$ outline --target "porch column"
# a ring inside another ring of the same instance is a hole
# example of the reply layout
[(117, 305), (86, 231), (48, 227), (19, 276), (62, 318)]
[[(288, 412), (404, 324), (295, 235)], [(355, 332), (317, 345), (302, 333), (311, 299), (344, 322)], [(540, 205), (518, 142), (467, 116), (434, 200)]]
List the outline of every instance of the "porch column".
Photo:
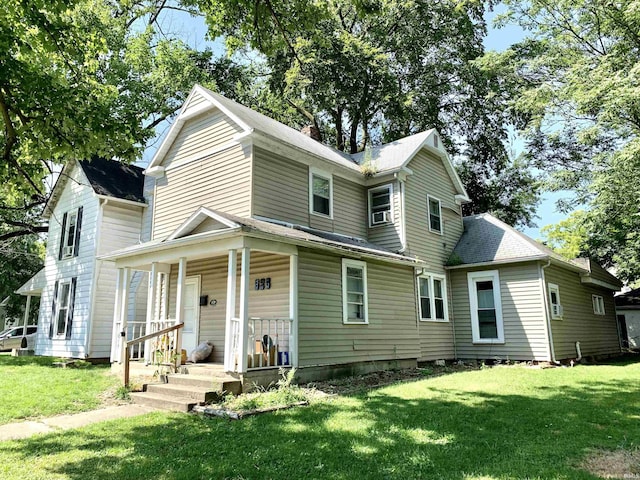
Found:
[[(146, 323), (145, 334), (150, 334), (152, 329), (152, 323), (155, 319), (156, 314), (155, 312), (157, 288), (158, 270), (158, 266), (157, 262), (153, 262), (151, 266), (151, 270), (149, 274), (148, 289), (147, 302)], [(145, 359), (146, 363), (150, 363), (153, 361), (151, 349), (152, 349), (152, 340), (147, 340), (145, 343)]]
[(127, 335), (128, 331), (128, 313), (129, 293), (131, 276), (130, 268), (125, 267), (122, 272), (122, 277), (120, 285), (120, 305), (121, 337), (121, 363), (124, 364), (126, 358), (129, 354), (126, 344), (128, 337)]
[[(187, 261), (186, 257), (180, 257), (179, 262), (178, 275), (176, 291), (176, 325), (179, 324), (184, 323), (184, 314), (185, 292), (186, 273)], [(176, 362), (176, 366), (179, 366), (181, 362), (182, 340), (182, 333), (180, 328), (176, 332), (176, 344), (175, 346), (177, 355)]]
[(118, 267), (116, 277), (116, 283), (114, 305), (113, 325), (112, 329), (111, 362), (118, 361), (120, 357), (121, 345), (120, 327), (121, 319), (121, 290), (123, 269)]
[(235, 366), (235, 356), (236, 352), (233, 351), (233, 341), (232, 320), (235, 316), (236, 310), (236, 289), (237, 267), (237, 250), (233, 249), (228, 252), (228, 270), (227, 287), (226, 310), (224, 365), (225, 371), (229, 372), (234, 370)]
[(240, 290), (239, 331), (239, 371), (243, 373), (247, 372), (248, 338), (248, 313), (249, 297), (250, 253), (250, 248), (243, 246), (242, 253)]
[(289, 297), (289, 313), (291, 321), (290, 342), (290, 364), (297, 369), (298, 365), (298, 255), (290, 255), (290, 274)]
[(27, 326), (29, 318), (29, 314), (31, 305), (31, 299), (32, 295), (28, 294), (26, 300), (26, 306), (24, 315), (23, 330), (23, 335), (26, 336), (27, 334)]

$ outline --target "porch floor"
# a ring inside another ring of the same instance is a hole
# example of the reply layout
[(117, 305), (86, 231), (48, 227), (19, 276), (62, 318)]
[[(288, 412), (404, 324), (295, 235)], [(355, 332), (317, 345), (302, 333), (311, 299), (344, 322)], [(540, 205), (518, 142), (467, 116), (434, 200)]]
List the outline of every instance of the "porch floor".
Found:
[[(179, 367), (177, 373), (218, 378), (229, 378), (238, 379), (238, 374), (230, 373), (225, 372), (223, 363), (196, 363), (198, 364), (187, 363)], [(130, 361), (130, 377), (152, 377), (161, 369), (162, 373), (165, 373), (167, 367), (151, 364), (147, 364), (143, 361)], [(111, 373), (121, 375), (123, 371), (123, 365), (116, 362), (111, 365)]]

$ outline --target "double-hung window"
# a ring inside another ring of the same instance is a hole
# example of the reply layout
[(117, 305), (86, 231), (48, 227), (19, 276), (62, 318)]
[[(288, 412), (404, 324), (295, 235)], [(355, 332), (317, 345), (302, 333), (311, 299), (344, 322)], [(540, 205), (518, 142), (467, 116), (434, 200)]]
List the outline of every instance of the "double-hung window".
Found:
[(431, 196), (427, 196), (428, 218), (429, 226), (429, 230), (436, 233), (443, 234), (442, 223), (441, 201)]
[(369, 227), (390, 223), (393, 221), (393, 211), (392, 207), (393, 189), (391, 184), (390, 184), (370, 189), (368, 193), (369, 197)]
[(83, 207), (81, 207), (76, 210), (69, 211), (64, 214), (62, 223), (61, 238), (59, 249), (59, 260), (73, 257), (78, 255), (80, 238), (80, 233)]
[(488, 271), (470, 272), (467, 274), (470, 303), (473, 343), (504, 343), (504, 334), (501, 304), (500, 287), (499, 275), (497, 270)]
[(593, 310), (595, 314), (600, 315), (605, 315), (605, 312), (604, 299), (602, 296), (598, 295), (592, 295)]
[(548, 284), (550, 306), (551, 314), (552, 319), (561, 319), (563, 314), (563, 308), (560, 301), (560, 294), (558, 285), (551, 283)]
[(343, 323), (348, 324), (368, 324), (367, 273), (366, 262), (347, 259), (342, 259), (342, 266), (343, 311)]
[(332, 205), (333, 185), (331, 173), (324, 172), (310, 167), (309, 176), (309, 193), (310, 213), (326, 216), (332, 218)]
[(422, 274), (418, 278), (419, 312), (420, 320), (427, 321), (431, 321), (448, 322), (448, 313), (445, 277), (437, 275), (427, 274)]
[(52, 320), (50, 325), (49, 338), (63, 339), (64, 338), (69, 339), (71, 336), (71, 332), (75, 299), (76, 283), (76, 277), (69, 280), (64, 280), (56, 282), (54, 289), (54, 294), (52, 306)]

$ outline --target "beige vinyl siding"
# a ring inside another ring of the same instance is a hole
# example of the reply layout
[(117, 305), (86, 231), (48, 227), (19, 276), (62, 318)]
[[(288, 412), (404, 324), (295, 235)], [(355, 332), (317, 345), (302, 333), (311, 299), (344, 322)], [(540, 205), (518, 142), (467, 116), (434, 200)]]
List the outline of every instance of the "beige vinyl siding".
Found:
[[(95, 267), (98, 271), (97, 287), (95, 291), (95, 304), (93, 314), (91, 357), (110, 357), (113, 323), (114, 301), (116, 289), (116, 269), (114, 263), (97, 260)], [(143, 208), (112, 202), (103, 206), (102, 221), (100, 226), (99, 255), (105, 254), (125, 247), (137, 244), (140, 240)], [(146, 289), (140, 289), (138, 293), (144, 309), (146, 306)], [(136, 292), (132, 292), (131, 309), (134, 309), (136, 302)], [(129, 314), (129, 320), (136, 320), (135, 309)], [(141, 278), (134, 278), (136, 285), (140, 282)], [(142, 272), (135, 272), (137, 276), (143, 275)]]
[(253, 194), (252, 209), (253, 215), (270, 218), (290, 223), (308, 226), (319, 229), (362, 238), (366, 237), (366, 200), (364, 187), (337, 176), (333, 175), (333, 219), (309, 213), (309, 167), (303, 164), (259, 148), (254, 148), (253, 157)]
[(221, 111), (216, 109), (206, 112), (186, 121), (167, 153), (161, 165), (167, 168), (177, 166), (184, 162), (200, 158), (207, 154), (207, 150), (213, 149), (232, 141), (234, 136), (242, 130), (225, 116)]
[(237, 145), (204, 159), (187, 164), (167, 172), (165, 176), (157, 180), (154, 217), (153, 239), (161, 239), (167, 237), (201, 206), (245, 217), (250, 216), (251, 186), (251, 161), (250, 148)]
[(425, 361), (441, 359), (452, 359), (455, 357), (454, 338), (454, 326), (451, 320), (451, 298), (449, 294), (449, 310), (450, 322), (420, 321), (418, 327), (419, 331), (420, 349), (420, 361)]
[[(459, 214), (460, 208), (455, 202), (456, 189), (441, 160), (432, 154), (422, 150), (407, 165), (414, 173), (408, 176), (405, 185), (407, 253), (421, 258), (429, 262), (429, 267), (440, 272), (463, 231), (462, 218)], [(427, 194), (437, 198), (441, 203), (443, 235), (429, 231), (427, 203)]]
[(366, 239), (367, 233), (367, 207), (366, 190), (364, 186), (349, 181), (341, 177), (335, 176), (333, 178), (334, 195), (333, 202), (334, 232)]
[(595, 261), (591, 260), (590, 261), (591, 270), (590, 275), (593, 279), (597, 280), (611, 284), (616, 284), (615, 279), (608, 271), (599, 265)]
[(419, 357), (419, 344), (417, 335), (413, 268), (367, 262), (368, 298), (369, 325), (344, 325), (342, 318), (341, 258), (301, 248), (299, 252), (299, 305), (298, 309), (299, 323), (299, 366), (327, 365), (363, 361), (415, 358)]
[(187, 113), (192, 109), (208, 101), (207, 99), (198, 93), (195, 93), (191, 98), (188, 103), (184, 105), (183, 110), (186, 114)]
[[(578, 273), (553, 265), (545, 269), (545, 277), (547, 285), (546, 293), (548, 296), (548, 283), (558, 284), (561, 304), (563, 308), (563, 314), (562, 319), (552, 319), (551, 323), (556, 360), (577, 357), (575, 342), (580, 341), (582, 355), (599, 355), (619, 353), (620, 349), (613, 296), (611, 291), (601, 288), (582, 284)], [(593, 294), (602, 296), (605, 304), (605, 315), (596, 315), (593, 311), (592, 298)]]
[[(498, 267), (491, 267), (450, 271), (457, 358), (489, 359), (497, 357), (504, 359), (521, 360), (550, 360), (546, 329), (546, 319), (543, 300), (541, 293), (541, 281), (539, 275), (539, 265), (535, 261)], [(504, 330), (504, 344), (473, 344), (471, 322), (470, 301), (468, 289), (467, 271), (499, 270), (501, 300)]]
[[(252, 251), (250, 267), (249, 304), (249, 318), (289, 319), (289, 257), (261, 252)], [(224, 362), (224, 350), (226, 310), (228, 255), (188, 262), (186, 276), (201, 275), (201, 295), (208, 295), (208, 301), (217, 300), (216, 306), (209, 305), (200, 307), (199, 341), (211, 341), (214, 346), (214, 362)], [(169, 300), (169, 318), (175, 318), (176, 301), (177, 265), (173, 265), (170, 277)], [(254, 287), (255, 278), (271, 277), (271, 289), (256, 291)], [(239, 310), (239, 298), (241, 254), (238, 255), (236, 310), (236, 316)]]
[(253, 190), (252, 211), (254, 215), (261, 216), (295, 224), (309, 225), (308, 192), (308, 166), (292, 161), (280, 156), (262, 149), (254, 148), (253, 157)]
[(365, 199), (366, 211), (365, 216), (367, 217), (365, 220), (368, 233), (368, 240), (372, 243), (396, 252), (402, 248), (401, 235), (401, 228), (402, 216), (399, 183), (395, 181), (391, 183), (393, 190), (392, 206), (393, 208), (393, 224), (378, 225), (369, 227), (370, 222), (368, 210), (369, 195), (368, 191), (379, 186), (387, 185), (390, 182), (384, 182), (379, 185), (369, 186), (367, 188)]

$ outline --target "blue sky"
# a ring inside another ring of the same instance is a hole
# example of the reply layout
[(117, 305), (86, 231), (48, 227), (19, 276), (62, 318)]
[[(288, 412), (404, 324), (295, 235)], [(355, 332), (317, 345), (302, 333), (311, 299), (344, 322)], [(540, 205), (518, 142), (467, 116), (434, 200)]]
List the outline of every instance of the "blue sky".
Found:
[[(166, 17), (163, 23), (163, 30), (179, 33), (183, 40), (195, 48), (203, 48), (207, 45), (218, 54), (222, 54), (224, 50), (222, 42), (210, 42), (205, 39), (207, 30), (204, 19), (191, 17), (185, 14), (174, 14)], [(519, 26), (509, 25), (500, 29), (493, 29), (491, 23), (496, 14), (504, 12), (504, 7), (500, 6), (486, 15), (489, 25), (489, 31), (484, 43), (488, 50), (503, 51), (511, 45), (523, 39), (525, 33)], [(556, 201), (566, 195), (561, 193), (548, 193), (543, 196), (536, 213), (539, 218), (535, 218), (536, 228), (523, 228), (523, 232), (535, 239), (540, 238), (539, 229), (543, 226), (556, 223), (568, 216), (557, 211), (555, 205)], [(158, 132), (158, 140), (148, 147), (140, 164), (145, 167), (155, 151), (159, 146), (161, 140), (168, 126)], [(511, 147), (517, 152), (522, 150), (523, 142), (517, 136)]]

